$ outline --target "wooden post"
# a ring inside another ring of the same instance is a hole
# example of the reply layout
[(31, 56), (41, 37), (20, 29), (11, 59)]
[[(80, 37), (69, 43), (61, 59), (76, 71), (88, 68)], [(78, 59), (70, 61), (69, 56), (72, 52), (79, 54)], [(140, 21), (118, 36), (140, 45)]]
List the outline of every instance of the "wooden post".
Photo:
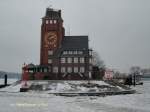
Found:
[(134, 78), (133, 76), (134, 80), (134, 87), (136, 84), (136, 74), (134, 72)]
[(7, 86), (7, 74), (5, 74), (4, 79), (4, 85)]

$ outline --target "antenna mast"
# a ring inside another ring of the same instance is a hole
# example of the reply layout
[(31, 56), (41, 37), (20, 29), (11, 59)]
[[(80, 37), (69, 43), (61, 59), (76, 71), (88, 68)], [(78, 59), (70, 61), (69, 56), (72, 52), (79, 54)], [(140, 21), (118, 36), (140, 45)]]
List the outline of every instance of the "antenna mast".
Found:
[(48, 0), (48, 5), (49, 3), (48, 8), (52, 8), (52, 1), (50, 1)]

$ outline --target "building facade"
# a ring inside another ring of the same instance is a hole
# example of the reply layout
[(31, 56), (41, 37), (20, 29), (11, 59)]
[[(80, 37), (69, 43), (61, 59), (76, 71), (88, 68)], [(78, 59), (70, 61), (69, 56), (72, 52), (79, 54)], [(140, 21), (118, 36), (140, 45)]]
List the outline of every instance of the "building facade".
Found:
[(91, 72), (92, 68), (92, 50), (89, 49), (88, 40), (88, 36), (65, 36), (65, 30), (63, 26), (63, 20), (61, 14), (61, 10), (55, 10), (47, 7), (45, 15), (42, 19), (41, 32), (41, 38), (40, 59), (40, 65), (28, 64), (30, 65), (24, 65), (22, 79), (25, 80), (44, 80), (42, 79), (49, 80), (85, 80), (89, 78), (89, 72)]

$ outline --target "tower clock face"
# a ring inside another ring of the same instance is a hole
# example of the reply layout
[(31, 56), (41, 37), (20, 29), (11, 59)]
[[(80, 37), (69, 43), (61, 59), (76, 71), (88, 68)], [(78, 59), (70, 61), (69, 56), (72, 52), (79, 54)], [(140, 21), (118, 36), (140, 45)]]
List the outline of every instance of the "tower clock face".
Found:
[(56, 47), (57, 41), (57, 33), (53, 31), (54, 32), (48, 32), (45, 36), (45, 46), (48, 47)]

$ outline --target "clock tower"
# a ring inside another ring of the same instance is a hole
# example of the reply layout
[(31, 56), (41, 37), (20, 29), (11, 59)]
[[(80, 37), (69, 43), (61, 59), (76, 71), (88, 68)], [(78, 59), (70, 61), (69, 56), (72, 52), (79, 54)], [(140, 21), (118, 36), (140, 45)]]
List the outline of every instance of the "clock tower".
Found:
[(56, 10), (49, 8), (46, 9), (46, 13), (45, 15), (42, 19), (41, 32), (41, 42), (40, 59), (40, 64), (43, 65), (47, 65), (52, 63), (50, 62), (49, 61), (49, 55), (53, 55), (57, 49), (61, 47), (62, 42), (64, 35), (63, 21), (61, 15), (61, 10)]
[(61, 15), (61, 10), (56, 10), (49, 8), (47, 8), (46, 11), (45, 15), (42, 19), (41, 32), (41, 42), (40, 59), (40, 64), (42, 65), (46, 65), (50, 64), (48, 62), (49, 52), (51, 52), (51, 55), (59, 48), (61, 47), (63, 36), (64, 38), (64, 34), (63, 21)]
[(22, 80), (26, 81), (29, 80), (86, 80), (90, 78), (88, 74), (91, 74), (91, 79), (98, 79), (98, 78), (100, 74), (98, 69), (97, 71), (97, 75), (95, 75), (92, 69), (93, 68), (92, 61), (92, 51), (89, 47), (88, 42), (88, 36), (83, 36), (79, 35), (73, 36), (65, 36), (65, 30), (63, 26), (63, 20), (61, 14), (61, 10), (56, 10), (51, 8), (47, 8), (44, 17), (42, 18), (41, 31), (40, 52), (40, 63), (39, 65), (29, 64), (24, 64), (23, 68), (22, 69)]

